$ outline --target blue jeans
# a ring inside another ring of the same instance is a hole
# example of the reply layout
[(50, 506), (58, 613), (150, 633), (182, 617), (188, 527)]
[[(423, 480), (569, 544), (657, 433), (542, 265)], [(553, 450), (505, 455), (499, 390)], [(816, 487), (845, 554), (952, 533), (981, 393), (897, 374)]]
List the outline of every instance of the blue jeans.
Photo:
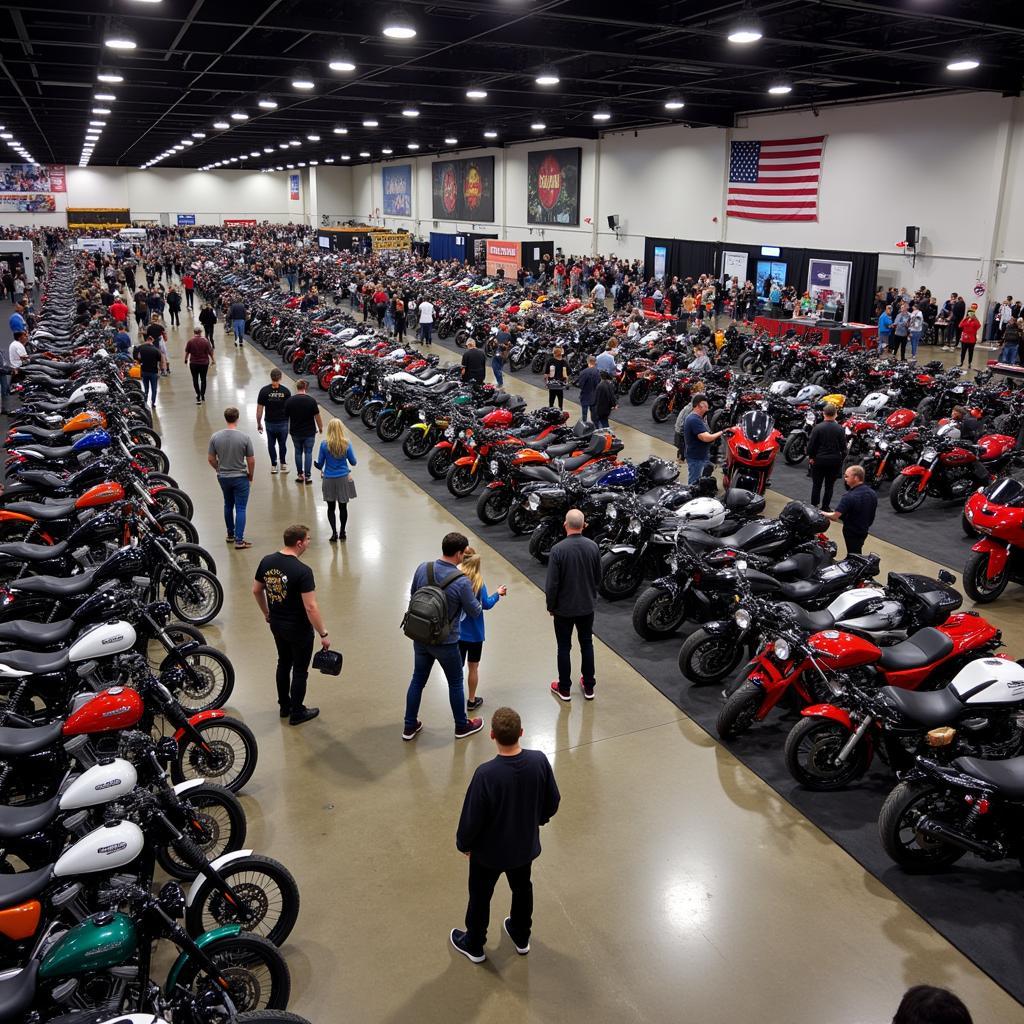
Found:
[(603, 417), (597, 416), (595, 413), (595, 424), (598, 429), (609, 429), (609, 424), (607, 416)]
[(456, 727), (465, 726), (468, 721), (466, 711), (462, 661), (458, 642), (431, 646), (414, 641), (414, 671), (408, 688), (404, 723), (407, 730), (415, 728), (423, 690), (436, 660), (440, 665), (448, 681), (450, 705)]
[(296, 274), (287, 274), (286, 277), (288, 284), (290, 294), (291, 293), (295, 292), (297, 276)]
[(1003, 346), (999, 357), (999, 361), (1006, 364), (1016, 365), (1018, 361), (1018, 345), (1006, 342)]
[(299, 475), (310, 477), (312, 472), (313, 452), (315, 441), (315, 436), (300, 438), (292, 436), (292, 440), (295, 456), (296, 471)]
[(156, 372), (152, 373), (142, 372), (141, 377), (144, 399), (150, 401), (153, 405), (156, 402), (159, 376)]
[(916, 359), (917, 352), (922, 332), (913, 332), (910, 334), (911, 356), (912, 358)]
[(695, 486), (703, 477), (705, 467), (710, 466), (710, 460), (706, 457), (693, 459), (687, 457), (686, 461), (688, 472), (688, 486)]
[(0, 373), (0, 411), (8, 411), (10, 404), (9, 400), (11, 392), (11, 375), (8, 373)]
[(240, 343), (244, 341), (245, 327), (245, 319), (237, 319), (232, 321), (232, 324), (236, 340)]
[(282, 465), (286, 464), (287, 456), (288, 422), (284, 420), (277, 422), (269, 422), (265, 424), (269, 454), (273, 466), (278, 465), (278, 451), (280, 456), (280, 461)]
[(432, 343), (432, 331), (433, 323), (422, 323), (420, 326), (421, 337), (424, 342), (428, 344)]
[(237, 544), (243, 542), (246, 519), (246, 509), (250, 491), (250, 481), (245, 477), (218, 477), (224, 498), (224, 514), (225, 524), (228, 536), (233, 536)]
[(598, 423), (594, 409), (595, 407), (591, 404), (585, 404), (581, 403), (581, 421), (585, 423), (588, 419), (592, 419), (595, 425)]
[(491, 368), (494, 375), (496, 384), (500, 387), (503, 385), (503, 360), (498, 357), (493, 357), (491, 363)]
[(877, 338), (877, 349), (880, 354), (890, 347), (890, 332), (879, 332)]

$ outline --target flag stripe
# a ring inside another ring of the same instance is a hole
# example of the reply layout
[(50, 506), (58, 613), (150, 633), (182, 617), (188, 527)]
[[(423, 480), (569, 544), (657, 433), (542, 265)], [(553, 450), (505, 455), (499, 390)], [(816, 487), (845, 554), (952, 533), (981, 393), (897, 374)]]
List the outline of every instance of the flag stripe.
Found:
[(796, 213), (792, 214), (764, 213), (757, 213), (742, 211), (730, 211), (729, 215), (735, 217), (746, 219), (751, 219), (771, 221), (813, 221), (817, 220), (817, 214)]
[(728, 173), (726, 213), (730, 216), (769, 220), (816, 220), (825, 136), (794, 139), (732, 141)]
[(760, 142), (761, 147), (785, 146), (823, 144), (826, 136), (812, 137), (782, 140), (764, 140)]
[(758, 185), (753, 186), (735, 186), (728, 189), (729, 195), (769, 196), (767, 195), (788, 196), (801, 196), (814, 197), (817, 189), (809, 188), (796, 188), (792, 189), (780, 188), (763, 188)]
[(762, 159), (761, 166), (767, 171), (778, 173), (779, 172), (786, 172), (812, 170), (820, 170), (820, 161), (808, 162), (785, 162), (776, 164), (771, 161), (766, 161)]
[(758, 209), (814, 209), (817, 201), (813, 199), (808, 201), (792, 200), (766, 201), (758, 199), (759, 200), (729, 200), (727, 206), (733, 209), (738, 207)]
[(812, 149), (805, 149), (770, 151), (762, 156), (762, 163), (766, 160), (772, 160), (796, 158), (820, 157), (822, 153), (821, 147)]

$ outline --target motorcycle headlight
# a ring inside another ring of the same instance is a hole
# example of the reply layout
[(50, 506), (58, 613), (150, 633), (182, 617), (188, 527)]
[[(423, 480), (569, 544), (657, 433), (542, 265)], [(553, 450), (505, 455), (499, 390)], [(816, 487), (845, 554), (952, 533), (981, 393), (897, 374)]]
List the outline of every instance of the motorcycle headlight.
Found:
[(628, 526), (628, 530), (631, 532), (640, 532), (641, 528), (641, 523), (639, 519), (633, 516), (629, 521)]
[(457, 436), (461, 439), (465, 438), (466, 434), (465, 431), (460, 431)]
[(806, 424), (814, 426), (815, 422), (815, 415), (812, 413), (807, 413), (805, 416), (805, 420)]
[(934, 460), (937, 456), (937, 450), (931, 448), (925, 449), (922, 453), (922, 460), (927, 461)]
[(887, 450), (889, 446), (889, 442), (885, 440), (879, 440), (878, 445), (879, 449), (883, 451)]
[(455, 432), (453, 427), (450, 426), (445, 429), (444, 433), (444, 437), (449, 440), (454, 438)]
[(424, 420), (426, 419), (426, 412), (422, 409), (417, 409), (417, 415), (419, 419)]
[(736, 624), (740, 629), (745, 631), (750, 627), (752, 619), (749, 611), (744, 608), (739, 608), (734, 614), (734, 620)]
[(367, 385), (368, 381), (368, 375), (364, 374), (361, 379), (361, 382), (363, 386)]
[(667, 392), (671, 392), (674, 387), (674, 383), (671, 381), (666, 381), (664, 387)]
[(489, 469), (492, 474), (497, 474), (499, 467), (498, 461), (495, 459), (491, 459), (489, 462)]
[(532, 511), (537, 511), (540, 506), (540, 497), (536, 494), (530, 494), (527, 499), (527, 507)]
[(607, 509), (606, 516), (609, 519), (613, 519), (617, 518), (618, 514), (618, 510), (615, 506), (611, 506)]
[(775, 640), (773, 647), (774, 651), (777, 658), (783, 661), (789, 660), (791, 653), (791, 648), (789, 642), (783, 638), (779, 638)]

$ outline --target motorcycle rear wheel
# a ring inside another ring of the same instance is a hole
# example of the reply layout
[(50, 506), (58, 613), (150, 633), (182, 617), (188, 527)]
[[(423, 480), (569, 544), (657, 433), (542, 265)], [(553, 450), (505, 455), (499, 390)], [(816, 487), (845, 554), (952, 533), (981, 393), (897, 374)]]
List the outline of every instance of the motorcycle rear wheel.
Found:
[(886, 853), (903, 869), (912, 872), (926, 872), (948, 867), (963, 857), (966, 853), (963, 849), (919, 835), (916, 830), (916, 823), (932, 813), (934, 808), (948, 811), (946, 796), (930, 781), (902, 782), (892, 790), (879, 813), (878, 826), (881, 843)]
[(748, 731), (755, 722), (757, 713), (765, 697), (765, 689), (746, 679), (728, 698), (720, 711), (716, 723), (716, 730), (722, 739), (733, 739)]
[[(212, 940), (204, 948), (204, 954), (212, 960), (219, 974), (227, 980), (229, 988), (227, 994), (234, 1009), (239, 1011), (285, 1010), (290, 998), (290, 973), (284, 957), (274, 945), (267, 940), (244, 933)], [(195, 1004), (216, 1006), (225, 1004), (224, 994), (216, 983), (202, 972), (197, 960), (188, 959), (179, 975), (178, 983), (192, 993)]]
[(691, 634), (681, 646), (678, 657), (678, 666), (682, 676), (695, 685), (708, 685), (718, 683), (730, 677), (739, 667), (746, 653), (746, 648), (733, 637), (708, 633), (701, 627)]
[(863, 776), (869, 765), (868, 751), (866, 742), (858, 742), (845, 762), (836, 764), (835, 758), (850, 738), (850, 731), (839, 723), (830, 719), (814, 718), (802, 718), (788, 733), (784, 749), (785, 764), (795, 781), (804, 788), (816, 791), (832, 791), (842, 789)]

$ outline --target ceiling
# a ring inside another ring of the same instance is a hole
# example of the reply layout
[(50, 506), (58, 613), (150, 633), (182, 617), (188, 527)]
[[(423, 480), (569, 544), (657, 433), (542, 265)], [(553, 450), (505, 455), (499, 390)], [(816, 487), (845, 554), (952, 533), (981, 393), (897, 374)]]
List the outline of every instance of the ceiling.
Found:
[[(230, 167), (270, 167), (285, 159), (284, 142), (290, 162), (381, 159), (385, 148), (405, 157), (412, 141), (422, 153), (559, 136), (593, 137), (605, 131), (679, 122), (695, 126), (731, 126), (738, 113), (854, 102), (874, 97), (970, 90), (1017, 95), (1024, 75), (1024, 4), (1019, 0), (758, 0), (755, 6), (710, 0), (405, 0), (399, 7), (362, 0), (57, 0), (32, 3), (0, 1), (0, 124), (39, 162), (79, 163), (90, 121), (101, 121), (91, 164), (204, 167), (228, 160)], [(763, 38), (744, 46), (726, 38), (746, 12), (756, 18)], [(390, 39), (381, 32), (386, 23), (404, 21), (417, 30), (411, 39)], [(327, 62), (344, 49), (356, 70), (333, 71)], [(975, 57), (981, 66), (964, 72), (946, 70), (957, 57)], [(557, 72), (558, 85), (538, 86), (535, 77), (545, 65)], [(136, 42), (132, 50), (113, 50), (104, 42), (115, 37)], [(290, 83), (307, 73), (314, 89), (301, 92)], [(114, 85), (96, 81), (105, 70), (124, 78)], [(792, 87), (786, 95), (769, 95), (772, 84)], [(466, 98), (471, 86), (487, 91), (486, 98)], [(665, 110), (672, 97), (684, 101), (682, 109)], [(260, 98), (276, 101), (276, 109), (260, 109)]]

